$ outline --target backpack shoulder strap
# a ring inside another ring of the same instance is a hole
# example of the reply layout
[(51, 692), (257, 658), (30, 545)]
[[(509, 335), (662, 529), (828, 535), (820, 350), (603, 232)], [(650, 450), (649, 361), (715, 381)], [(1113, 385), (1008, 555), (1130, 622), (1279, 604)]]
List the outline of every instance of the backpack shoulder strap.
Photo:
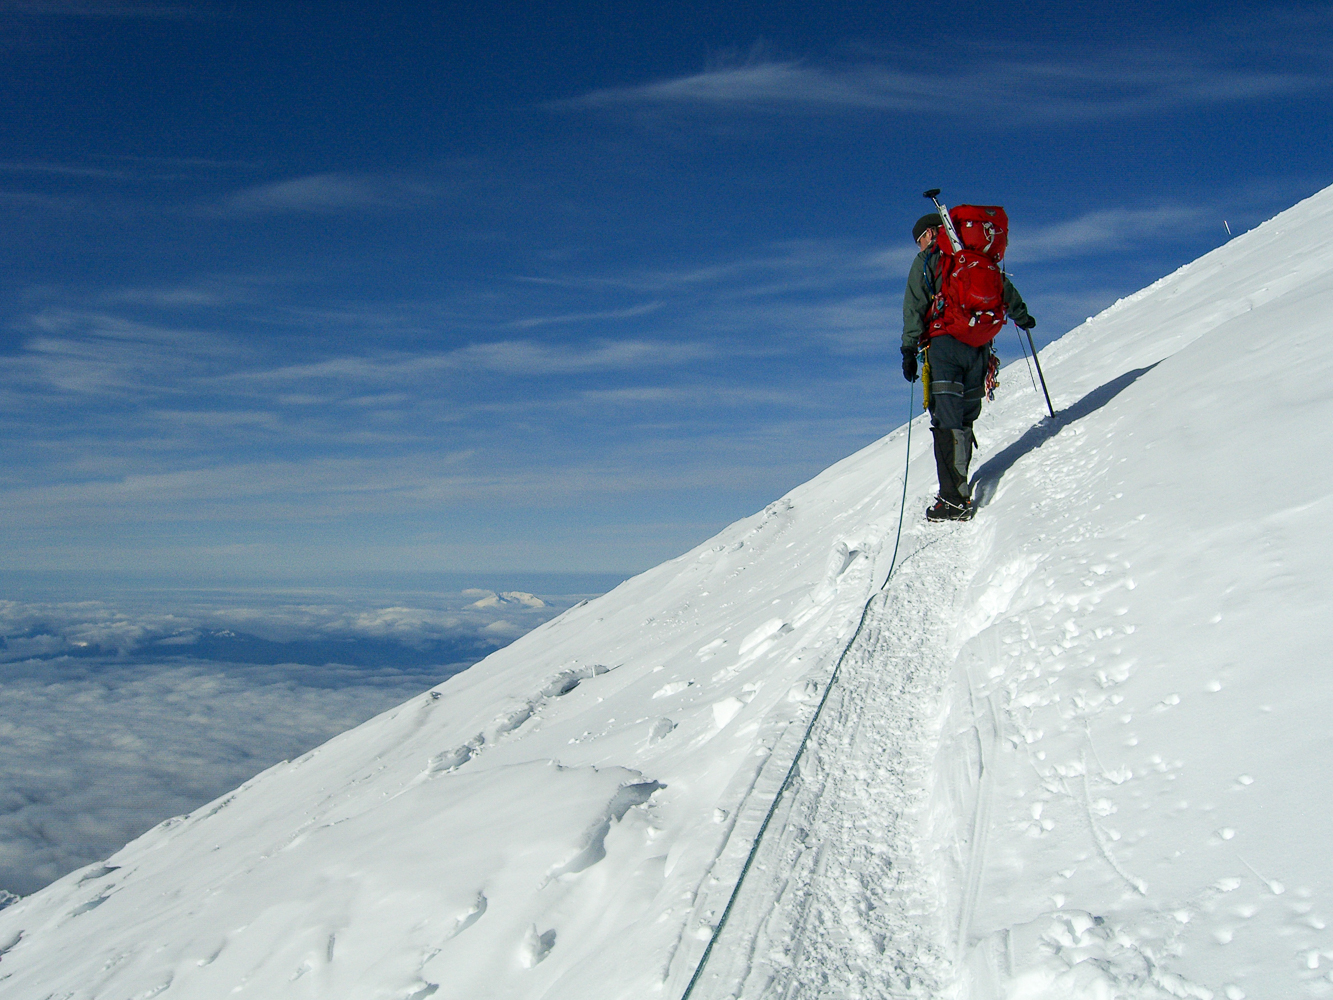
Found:
[(923, 260), (923, 277), (928, 297), (933, 300), (937, 292), (932, 279), (932, 269), (938, 270), (938, 264), (941, 253), (936, 249), (926, 253)]

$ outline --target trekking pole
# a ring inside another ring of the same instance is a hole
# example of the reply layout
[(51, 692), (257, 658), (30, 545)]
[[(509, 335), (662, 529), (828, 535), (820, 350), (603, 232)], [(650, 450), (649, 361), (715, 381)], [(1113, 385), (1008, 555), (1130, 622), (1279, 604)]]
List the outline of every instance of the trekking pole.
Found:
[(1030, 329), (1023, 331), (1026, 333), (1029, 345), (1032, 349), (1032, 358), (1036, 365), (1036, 369), (1051, 417), (1054, 418), (1055, 414), (1047, 388), (1030, 330)]

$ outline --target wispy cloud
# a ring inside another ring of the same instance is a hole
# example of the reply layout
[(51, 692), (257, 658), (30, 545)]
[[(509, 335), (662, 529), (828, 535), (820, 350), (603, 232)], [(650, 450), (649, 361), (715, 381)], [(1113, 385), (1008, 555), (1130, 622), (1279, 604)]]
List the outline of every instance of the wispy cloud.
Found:
[(158, 19), (177, 20), (216, 16), (202, 11), (196, 6), (120, 0), (113, 2), (99, 2), (95, 0), (11, 0), (6, 4), (16, 14), (33, 16), (85, 18), (92, 19)]
[(240, 297), (233, 292), (224, 292), (218, 288), (178, 286), (177, 287), (120, 289), (109, 292), (106, 296), (107, 302), (135, 305), (145, 305), (171, 309), (209, 307), (216, 307), (237, 302)]
[(258, 169), (256, 165), (245, 161), (187, 157), (150, 157), (123, 155), (110, 156), (89, 155), (82, 161), (63, 162), (47, 160), (0, 161), (0, 174), (32, 178), (53, 177), (135, 183), (156, 182), (215, 177), (219, 174), (250, 173)]
[(629, 339), (625, 340), (602, 340), (572, 347), (550, 345), (530, 340), (475, 344), (435, 359), (440, 365), (528, 375), (557, 374), (636, 368), (643, 366), (664, 367), (691, 363), (711, 356), (715, 351), (711, 345), (696, 341), (662, 341)]
[(155, 393), (168, 390), (186, 376), (202, 377), (217, 369), (219, 362), (235, 363), (250, 353), (235, 340), (202, 330), (173, 328), (143, 323), (112, 314), (65, 309), (49, 309), (28, 318), (26, 325), (31, 332), (21, 354), (0, 357), (0, 374), (6, 382), (27, 381), (64, 392), (97, 395), (120, 394), (150, 389)]
[(67, 177), (77, 177), (116, 180), (129, 179), (133, 175), (128, 171), (108, 168), (45, 162), (0, 162), (0, 173), (48, 175)]
[(633, 86), (597, 90), (557, 106), (594, 108), (645, 107), (689, 109), (831, 112), (871, 111), (957, 117), (998, 116), (1029, 123), (1120, 116), (1194, 105), (1266, 98), (1329, 87), (1328, 77), (1224, 67), (1172, 53), (1131, 52), (1098, 54), (1066, 61), (1037, 59), (1023, 62), (986, 57), (984, 73), (924, 73), (871, 62), (850, 66), (820, 66), (801, 61), (756, 61)]
[(5, 731), (2, 789), (6, 808), (0, 819), (0, 837), (7, 847), (0, 862), (0, 887), (28, 894), (73, 869), (100, 860), (163, 819), (189, 811), (282, 759), (289, 759), (419, 692), (435, 680), (418, 674), (392, 685), (357, 681), (321, 685), (317, 672), (200, 663), (121, 665), (115, 669), (114, 683), (79, 661), (18, 672), (10, 665), (0, 700), (0, 721)]
[(518, 278), (523, 281), (549, 284), (564, 288), (618, 288), (646, 294), (679, 295), (728, 288), (728, 295), (749, 298), (820, 290), (881, 276), (885, 268), (905, 268), (916, 252), (909, 239), (903, 248), (877, 249), (864, 243), (842, 239), (805, 239), (776, 242), (720, 261), (703, 259), (688, 266), (628, 269), (612, 273)]
[(589, 107), (637, 104), (739, 106), (794, 106), (912, 111), (925, 110), (932, 97), (942, 96), (943, 82), (872, 66), (848, 70), (829, 70), (797, 62), (765, 62), (722, 68), (636, 86), (596, 90), (572, 102)]
[(20, 523), (34, 529), (72, 525), (135, 523), (152, 510), (151, 519), (161, 524), (193, 520), (228, 521), (262, 518), (269, 522), (319, 522), (359, 513), (402, 511), (422, 502), (501, 496), (503, 475), (493, 472), (471, 472), (451, 466), (451, 454), (417, 455), (406, 457), (311, 458), (307, 460), (231, 461), (213, 455), (208, 466), (156, 471), (141, 458), (133, 471), (112, 478), (20, 485), (2, 492), (11, 527), (18, 531)]
[(732, 313), (732, 322), (739, 324), (744, 322), (757, 323), (770, 330), (775, 338), (782, 337), (798, 343), (819, 343), (839, 353), (861, 354), (882, 353), (898, 339), (894, 328), (901, 324), (901, 292), (897, 286), (905, 283), (906, 263), (901, 270), (892, 272), (891, 290), (875, 294), (850, 295), (814, 303), (802, 302), (748, 303)]
[[(108, 526), (150, 524), (156, 532), (202, 525), (240, 525), (245, 535), (254, 535), (257, 522), (267, 530), (295, 525), (332, 527), (349, 519), (388, 518), (396, 521), (430, 511), (441, 517), (461, 507), (486, 506), (493, 520), (501, 509), (593, 506), (629, 496), (660, 496), (667, 492), (706, 488), (724, 476), (735, 482), (748, 475), (770, 477), (785, 464), (766, 453), (745, 464), (729, 454), (695, 454), (687, 461), (646, 461), (659, 448), (650, 442), (633, 446), (626, 454), (607, 453), (593, 460), (565, 453), (563, 462), (539, 467), (508, 459), (501, 468), (489, 454), (450, 469), (447, 455), (436, 456), (421, 452), (398, 458), (319, 459), (228, 464), (163, 472), (136, 472), (117, 479), (18, 486), (2, 491), (10, 539), (32, 540), (69, 529), (105, 531)], [(709, 428), (706, 439), (724, 440), (729, 431)], [(703, 439), (696, 437), (691, 448), (707, 452)], [(670, 448), (682, 447), (674, 437)], [(605, 412), (607, 401), (596, 401)]]
[(1171, 235), (1192, 234), (1220, 219), (1217, 210), (1200, 206), (1165, 205), (1151, 208), (1113, 208), (1088, 213), (1069, 220), (1029, 230), (1017, 230), (1007, 260), (1021, 264), (1121, 250), (1140, 244), (1144, 241)]
[(324, 173), (255, 185), (233, 194), (221, 204), (219, 211), (232, 214), (323, 213), (365, 209), (401, 207), (427, 200), (433, 193), (426, 186), (395, 178), (334, 173)]
[(528, 329), (542, 326), (572, 324), (609, 320), (626, 319), (645, 315), (660, 309), (663, 303), (659, 302), (653, 302), (623, 309), (592, 312), (584, 312), (527, 318), (513, 321), (510, 326), (521, 329)]
[(510, 340), (475, 343), (449, 352), (423, 353), (389, 353), (372, 356), (343, 356), (307, 364), (233, 373), (222, 378), (235, 384), (296, 383), (335, 380), (347, 385), (400, 384), (406, 378), (426, 378), (442, 371), (528, 376), (554, 375), (680, 365), (711, 356), (715, 348), (703, 342), (641, 340), (601, 340), (575, 345), (552, 345), (533, 340)]
[(701, 413), (715, 408), (727, 410), (741, 410), (757, 405), (776, 406), (791, 410), (799, 410), (813, 405), (809, 392), (727, 385), (725, 392), (720, 392), (717, 385), (682, 384), (671, 386), (632, 387), (584, 391), (579, 394), (580, 401), (603, 407), (630, 409), (645, 406), (688, 406)]

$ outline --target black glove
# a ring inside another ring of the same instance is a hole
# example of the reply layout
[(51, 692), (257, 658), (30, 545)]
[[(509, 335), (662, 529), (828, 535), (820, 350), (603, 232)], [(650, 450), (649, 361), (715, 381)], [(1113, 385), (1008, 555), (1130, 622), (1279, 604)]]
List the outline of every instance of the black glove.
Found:
[(1021, 321), (1016, 320), (1015, 322), (1018, 327), (1026, 331), (1031, 331), (1036, 325), (1036, 319), (1030, 315)]
[(910, 348), (904, 347), (901, 352), (902, 354), (902, 369), (904, 377), (909, 383), (915, 382), (917, 378), (917, 361), (916, 352)]

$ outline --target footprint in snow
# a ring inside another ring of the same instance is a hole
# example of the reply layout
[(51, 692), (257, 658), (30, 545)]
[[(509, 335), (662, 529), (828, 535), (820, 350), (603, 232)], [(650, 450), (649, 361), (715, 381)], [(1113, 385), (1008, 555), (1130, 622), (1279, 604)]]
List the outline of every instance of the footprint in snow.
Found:
[(487, 745), (520, 728), (535, 715), (545, 702), (551, 699), (562, 697), (574, 690), (585, 680), (606, 674), (615, 668), (599, 663), (566, 668), (549, 677), (536, 696), (515, 705), (496, 716), (489, 727), (464, 744), (436, 755), (429, 760), (425, 772), (426, 777), (452, 772), (473, 758)]
[(548, 872), (547, 881), (577, 874), (596, 864), (606, 857), (605, 841), (613, 823), (619, 823), (630, 809), (648, 802), (654, 793), (667, 786), (651, 780), (621, 786), (611, 798), (602, 814), (585, 834), (583, 846), (574, 857)]
[(485, 914), (488, 904), (487, 899), (483, 892), (479, 892), (473, 905), (466, 913), (459, 915), (456, 919), (455, 928), (449, 936), (450, 940), (462, 933), (474, 924)]
[(106, 902), (110, 897), (111, 893), (107, 892), (76, 907), (70, 912), (69, 917), (75, 917), (91, 911)]
[(100, 865), (81, 876), (76, 884), (81, 886), (86, 882), (106, 877), (118, 870), (120, 866), (110, 865)]
[(483, 735), (480, 734), (468, 743), (436, 755), (429, 759), (426, 771), (428, 775), (434, 775), (452, 772), (466, 763), (478, 752), (485, 741)]
[(0, 941), (0, 959), (21, 941), (25, 932), (21, 930), (13, 934), (6, 940)]
[(562, 697), (575, 689), (584, 680), (593, 678), (609, 672), (614, 668), (600, 663), (564, 669), (549, 679), (540, 692), (539, 697), (544, 698)]
[(531, 702), (525, 702), (519, 706), (498, 714), (493, 722), (493, 730), (492, 739), (504, 735), (517, 729), (532, 717), (536, 706)]
[(539, 934), (535, 924), (529, 927), (520, 948), (520, 961), (525, 968), (533, 968), (547, 957), (554, 946), (556, 941), (556, 931), (551, 929)]
[(669, 735), (676, 728), (676, 724), (670, 718), (662, 717), (655, 722), (649, 731), (648, 740), (650, 744), (657, 742)]

